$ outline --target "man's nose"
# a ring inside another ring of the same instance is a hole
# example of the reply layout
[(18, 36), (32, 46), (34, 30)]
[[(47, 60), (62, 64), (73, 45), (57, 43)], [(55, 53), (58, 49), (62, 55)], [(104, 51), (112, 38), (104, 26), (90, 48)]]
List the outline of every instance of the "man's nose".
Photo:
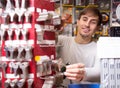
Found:
[(86, 23), (86, 27), (87, 25), (89, 28), (90, 24), (90, 21), (87, 21)]

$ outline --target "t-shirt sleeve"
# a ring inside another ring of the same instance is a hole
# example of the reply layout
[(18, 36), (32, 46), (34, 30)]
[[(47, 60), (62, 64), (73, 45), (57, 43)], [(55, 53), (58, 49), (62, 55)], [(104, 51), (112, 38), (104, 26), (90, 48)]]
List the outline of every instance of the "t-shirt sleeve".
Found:
[(96, 58), (95, 63), (93, 67), (86, 67), (85, 70), (86, 74), (85, 72), (85, 78), (84, 79), (85, 81), (96, 82), (100, 82), (100, 59), (98, 58)]
[(66, 39), (67, 37), (63, 35), (59, 35), (58, 37), (58, 41), (57, 44), (62, 45)]

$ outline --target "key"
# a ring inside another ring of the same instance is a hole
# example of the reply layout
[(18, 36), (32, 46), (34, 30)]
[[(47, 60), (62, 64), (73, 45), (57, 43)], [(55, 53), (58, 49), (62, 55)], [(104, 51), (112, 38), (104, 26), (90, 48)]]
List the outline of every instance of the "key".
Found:
[(0, 30), (1, 40), (4, 40), (4, 38), (6, 30), (2, 29)]
[(21, 68), (23, 73), (22, 78), (26, 79), (28, 76), (28, 69), (29, 63), (27, 62), (22, 62), (24, 63), (20, 64), (20, 68)]
[[(27, 11), (24, 13), (26, 22), (29, 22), (29, 18), (31, 14), (29, 11)], [(30, 18), (30, 20), (31, 20), (31, 19)]]
[(17, 76), (18, 75), (17, 70), (20, 62), (18, 63), (14, 63), (12, 66), (12, 67), (14, 71), (14, 75)]
[(18, 49), (18, 54), (17, 59), (20, 59), (22, 56), (21, 55), (24, 49), (21, 45)]
[(9, 58), (9, 50), (7, 46), (5, 46), (5, 49), (4, 47), (6, 54), (6, 58)]
[(8, 13), (10, 17), (10, 21), (12, 22), (15, 14), (14, 6), (12, 4), (10, 0), (7, 0), (7, 4), (6, 7), (5, 12)]
[(18, 49), (18, 55), (17, 57), (19, 60), (22, 56), (21, 55), (24, 49), (21, 45)]
[(2, 64), (3, 73), (5, 78), (6, 78), (6, 74), (7, 64), (8, 63), (4, 62)]
[(26, 11), (25, 6), (25, 0), (22, 0), (21, 6), (20, 8), (19, 1), (20, 0), (16, 0), (16, 5), (15, 12), (18, 16), (18, 20), (20, 23), (21, 19), (21, 18), (25, 11)]
[(43, 69), (43, 73), (44, 77), (45, 75), (49, 75), (47, 73), (47, 65), (46, 67), (47, 63), (48, 62), (44, 62), (42, 63)]
[(27, 40), (27, 37), (28, 29), (22, 29), (21, 32), (23, 36), (23, 40)]
[(13, 40), (12, 39), (13, 30), (12, 29), (8, 29), (7, 31), (9, 38), (9, 40)]
[(15, 14), (15, 10), (13, 9), (11, 9), (9, 13), (10, 17), (10, 21), (13, 22)]
[(15, 50), (15, 47), (11, 46), (9, 46), (8, 49), (10, 53), (10, 59), (13, 59), (13, 55)]
[(9, 13), (12, 7), (11, 1), (9, 0), (7, 0), (7, 3), (5, 8), (5, 12), (8, 13)]
[(43, 65), (42, 64), (38, 64), (37, 67), (37, 73), (41, 76), (43, 76), (44, 70)]
[(22, 79), (18, 81), (17, 84), (18, 88), (23, 88), (23, 87), (25, 83), (25, 79)]
[(10, 88), (10, 84), (11, 80), (9, 79), (7, 79), (4, 84), (4, 87), (6, 88)]
[(10, 84), (11, 88), (15, 88), (15, 87), (17, 84), (18, 80), (16, 79), (15, 79), (11, 81)]
[(10, 73), (11, 73), (13, 72), (13, 68), (14, 64), (13, 66), (14, 62), (10, 62), (9, 65), (10, 69)]
[(25, 59), (28, 59), (26, 60), (31, 59), (32, 59), (32, 46), (25, 46), (26, 56), (25, 54)]
[(53, 61), (49, 61), (47, 62), (46, 63), (46, 72), (47, 74), (51, 74), (52, 72), (51, 68), (52, 62)]
[(16, 40), (19, 40), (20, 34), (20, 29), (16, 29), (15, 32), (16, 36)]
[(34, 80), (33, 79), (29, 79), (27, 80), (28, 88), (32, 88), (32, 85)]

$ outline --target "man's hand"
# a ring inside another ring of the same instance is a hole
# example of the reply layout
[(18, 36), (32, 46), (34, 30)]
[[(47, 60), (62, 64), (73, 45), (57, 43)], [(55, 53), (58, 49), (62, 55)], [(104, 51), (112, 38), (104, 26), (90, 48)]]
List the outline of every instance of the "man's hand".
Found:
[(68, 79), (77, 81), (81, 81), (84, 77), (85, 75), (84, 64), (80, 63), (76, 63), (78, 64), (74, 64), (66, 66), (66, 72), (64, 72), (64, 74)]

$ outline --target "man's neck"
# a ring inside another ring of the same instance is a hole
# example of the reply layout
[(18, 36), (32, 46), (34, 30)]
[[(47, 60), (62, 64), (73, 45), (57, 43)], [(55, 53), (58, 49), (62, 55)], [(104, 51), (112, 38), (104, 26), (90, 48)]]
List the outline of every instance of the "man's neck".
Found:
[(92, 40), (92, 38), (79, 36), (76, 36), (75, 38), (75, 42), (79, 44), (87, 44), (91, 42)]

